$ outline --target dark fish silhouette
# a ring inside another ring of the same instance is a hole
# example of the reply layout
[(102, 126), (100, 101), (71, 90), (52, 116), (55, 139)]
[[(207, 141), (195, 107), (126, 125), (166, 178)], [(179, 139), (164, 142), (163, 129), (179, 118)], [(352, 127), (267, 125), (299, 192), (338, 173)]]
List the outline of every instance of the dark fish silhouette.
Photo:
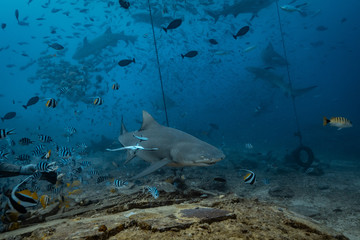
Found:
[(177, 28), (181, 25), (182, 21), (181, 19), (177, 19), (173, 20), (166, 28), (163, 28), (166, 33), (167, 33), (167, 30), (175, 29)]
[(219, 43), (214, 39), (209, 39), (209, 42), (214, 45), (217, 45)]
[(39, 97), (37, 96), (30, 98), (27, 103), (27, 104), (22, 106), (26, 109), (28, 108), (26, 107), (28, 107), (35, 104), (39, 101)]
[(182, 58), (186, 57), (191, 58), (196, 57), (194, 56), (198, 55), (198, 52), (196, 51), (189, 51), (189, 52), (185, 54), (186, 55), (181, 54)]
[(61, 45), (57, 43), (52, 43), (54, 44), (48, 45), (48, 46), (56, 50), (61, 50), (65, 48)]
[(2, 29), (5, 29), (7, 25), (6, 23), (2, 23), (1, 26)]
[(250, 29), (249, 26), (245, 26), (243, 27), (238, 31), (236, 35), (233, 35), (234, 39), (237, 39), (237, 37), (240, 37), (245, 35), (249, 30)]
[(15, 11), (15, 16), (19, 24), (19, 12), (17, 8)]
[(125, 59), (118, 62), (118, 65), (122, 67), (124, 67), (128, 65), (133, 62), (134, 64), (135, 62), (135, 58), (131, 59), (133, 60), (129, 59)]
[(215, 177), (214, 180), (215, 181), (219, 182), (226, 183), (226, 179), (219, 177)]
[(4, 120), (8, 120), (12, 119), (16, 116), (16, 112), (8, 112), (8, 113), (4, 115), (5, 116), (1, 118), (2, 122), (4, 122)]
[(122, 8), (128, 9), (130, 7), (130, 3), (127, 1), (123, 0), (119, 0), (119, 3)]

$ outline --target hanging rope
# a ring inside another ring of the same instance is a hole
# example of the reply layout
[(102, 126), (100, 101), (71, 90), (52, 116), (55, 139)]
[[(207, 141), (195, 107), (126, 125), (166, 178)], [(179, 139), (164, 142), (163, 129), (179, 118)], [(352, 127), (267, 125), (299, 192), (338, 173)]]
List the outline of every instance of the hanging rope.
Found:
[(156, 55), (157, 62), (158, 68), (159, 76), (161, 87), (163, 101), (165, 114), (166, 119), (166, 123), (168, 127), (169, 125), (167, 110), (166, 104), (164, 91), (162, 78), (160, 66), (158, 52), (157, 44), (154, 29), (152, 13), (151, 9), (150, 0), (148, 0), (149, 11), (150, 15), (152, 28), (154, 44)]
[[(290, 75), (289, 67), (286, 50), (285, 45), (284, 36), (281, 22), (279, 9), (278, 0), (276, 1), (277, 13), (278, 17), (279, 25), (282, 41), (284, 55), (286, 62), (286, 66), (288, 78), (289, 85), (290, 89), (294, 89), (292, 87), (292, 83)], [(293, 108), (296, 122), (297, 131), (294, 135), (298, 137), (300, 145), (302, 145), (302, 135), (300, 130), (300, 126), (298, 118), (297, 110), (295, 102), (295, 96), (291, 95), (292, 103)]]

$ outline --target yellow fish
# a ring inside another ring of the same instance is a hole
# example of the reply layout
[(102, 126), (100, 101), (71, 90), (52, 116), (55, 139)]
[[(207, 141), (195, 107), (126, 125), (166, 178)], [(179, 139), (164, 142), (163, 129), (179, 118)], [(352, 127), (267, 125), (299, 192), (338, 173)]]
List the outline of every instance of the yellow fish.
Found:
[(325, 117), (323, 117), (323, 126), (329, 125), (331, 126), (338, 127), (338, 130), (341, 130), (343, 128), (347, 128), (352, 127), (352, 125), (351, 121), (343, 117), (333, 117), (329, 119), (328, 119)]
[(48, 195), (42, 195), (40, 198), (40, 202), (43, 208), (45, 209), (48, 204), (49, 206), (50, 199)]
[(68, 195), (74, 195), (79, 194), (83, 191), (80, 189), (76, 189), (68, 193)]

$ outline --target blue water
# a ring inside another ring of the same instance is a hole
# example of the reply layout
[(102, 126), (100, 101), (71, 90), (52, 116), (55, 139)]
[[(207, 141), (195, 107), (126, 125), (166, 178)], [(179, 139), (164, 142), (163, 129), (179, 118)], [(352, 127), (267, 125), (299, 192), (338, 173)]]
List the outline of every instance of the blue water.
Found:
[[(49, 135), (60, 145), (74, 146), (78, 143), (87, 143), (90, 153), (94, 143), (100, 143), (104, 136), (111, 143), (117, 141), (122, 116), (128, 130), (140, 129), (142, 109), (148, 111), (156, 120), (165, 125), (167, 115), (170, 126), (187, 132), (220, 148), (246, 151), (245, 144), (250, 142), (258, 152), (274, 151), (279, 158), (299, 146), (299, 139), (293, 135), (297, 130), (292, 98), (285, 96), (281, 89), (273, 87), (261, 79), (255, 80), (253, 75), (244, 69), (249, 66), (265, 68), (261, 54), (270, 41), (275, 51), (283, 57), (286, 50), (290, 80), (294, 89), (317, 85), (315, 89), (295, 99), (298, 120), (304, 144), (311, 147), (321, 162), (337, 161), (347, 166), (357, 166), (360, 155), (359, 146), (360, 91), (359, 44), (359, 1), (309, 1), (304, 8), (307, 16), (279, 9), (280, 22), (275, 2), (260, 10), (253, 20), (250, 12), (221, 18), (216, 22), (206, 13), (205, 9), (222, 9), (222, 1), (215, 1), (208, 6), (207, 1), (150, 1), (154, 16), (162, 11), (163, 17), (184, 19), (181, 26), (166, 33), (157, 25), (154, 29), (163, 87), (160, 82), (150, 18), (144, 18), (144, 22), (134, 19), (137, 13), (149, 14), (147, 1), (133, 2), (128, 10), (119, 7), (118, 1), (92, 1), (50, 1), (46, 8), (47, 1), (34, 0), (29, 4), (25, 1), (1, 1), (0, 6), (0, 23), (6, 23), (6, 29), (0, 29), (0, 48), (7, 48), (0, 51), (0, 115), (4, 116), (7, 112), (16, 111), (16, 118), (0, 122), (0, 129), (15, 129), (17, 134), (10, 137), (16, 142), (22, 137), (37, 138), (37, 134)], [(119, 40), (116, 46), (110, 46), (89, 57), (79, 61), (72, 58), (77, 48), (82, 45), (85, 37), (90, 41), (102, 35), (109, 26), (114, 33), (138, 36), (134, 44)], [(73, 81), (77, 77), (87, 81), (80, 96), (60, 95), (61, 81)], [(322, 117), (344, 117), (352, 121), (354, 127), (338, 131), (335, 127), (322, 126)], [(59, 65), (62, 60), (70, 64), (82, 75), (64, 78), (66, 68)], [(242, 26), (250, 25), (250, 32), (236, 40), (232, 37)], [(32, 96), (40, 96), (40, 101), (26, 110), (22, 107)], [(68, 143), (64, 133), (67, 126), (75, 127), (77, 131)], [(136, 58), (136, 62), (122, 68), (116, 64), (119, 60)], [(58, 100), (58, 105), (55, 109), (45, 107), (47, 97)], [(283, 66), (274, 69), (289, 82), (287, 68)], [(198, 56), (182, 59), (180, 55), (192, 50), (198, 51)], [(91, 101), (98, 96), (104, 99), (104, 105), (94, 106)], [(56, 42), (64, 46), (64, 50), (57, 51), (47, 45)], [(15, 9), (19, 9), (19, 21), (28, 22), (28, 26), (20, 26), (15, 17)], [(116, 92), (110, 88), (116, 81), (121, 88)], [(49, 58), (49, 65), (39, 63), (44, 56)], [(32, 61), (37, 61), (23, 71), (21, 67)], [(209, 43), (210, 38), (216, 39), (219, 44), (214, 46)], [(29, 152), (16, 148), (16, 155)], [(258, 113), (254, 110), (260, 105), (266, 107)], [(171, 21), (161, 22), (161, 27), (166, 27)], [(256, 48), (248, 52), (244, 50), (252, 45)], [(290, 1), (279, 1), (280, 7)], [(281, 24), (284, 38), (282, 40), (279, 24)], [(51, 79), (44, 79), (45, 74), (51, 74)], [(294, 6), (304, 2), (295, 0)], [(318, 26), (323, 26), (326, 30), (319, 30)], [(6, 144), (6, 140), (0, 140), (0, 144)], [(102, 80), (97, 82), (97, 76), (101, 76)], [(166, 113), (163, 102), (164, 95), (166, 106)], [(54, 14), (52, 9), (61, 9)], [(45, 20), (35, 20), (41, 16)], [(228, 164), (225, 159), (221, 164)]]

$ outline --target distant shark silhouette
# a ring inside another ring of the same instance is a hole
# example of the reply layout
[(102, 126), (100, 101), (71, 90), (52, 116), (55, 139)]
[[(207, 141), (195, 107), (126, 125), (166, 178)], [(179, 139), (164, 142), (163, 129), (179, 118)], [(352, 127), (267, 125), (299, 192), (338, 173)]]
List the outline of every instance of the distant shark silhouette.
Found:
[(84, 38), (82, 46), (78, 48), (73, 56), (73, 59), (79, 60), (87, 57), (91, 55), (98, 55), (105, 48), (109, 46), (116, 46), (118, 41), (121, 40), (125, 41), (127, 44), (130, 42), (134, 43), (136, 41), (137, 37), (138, 36), (125, 35), (124, 32), (118, 33), (112, 33), (110, 26), (105, 32), (105, 33), (96, 38), (91, 41), (88, 41), (86, 37)]
[(265, 69), (257, 67), (246, 67), (245, 69), (249, 72), (255, 75), (255, 79), (261, 79), (269, 83), (274, 87), (280, 88), (285, 94), (287, 96), (297, 97), (302, 95), (317, 87), (318, 86), (311, 86), (306, 88), (296, 89), (292, 89), (288, 84), (284, 82), (283, 77), (275, 73), (271, 70), (269, 69)]
[(250, 20), (252, 20), (257, 14), (260, 10), (269, 6), (274, 2), (277, 0), (235, 0), (235, 3), (231, 5), (225, 5), (223, 9), (223, 10), (216, 11), (212, 11), (208, 10), (206, 11), (209, 15), (215, 19), (215, 23), (221, 17), (219, 16), (223, 16), (225, 17), (229, 15), (233, 15), (235, 17), (240, 14), (245, 13), (251, 13), (253, 14)]
[(262, 59), (267, 66), (286, 66), (287, 64), (287, 62), (285, 58), (284, 58), (274, 50), (273, 45), (269, 42), (268, 46), (262, 51), (261, 55)]
[(200, 140), (193, 136), (179, 130), (172, 128), (163, 126), (156, 122), (148, 112), (143, 111), (143, 122), (140, 130), (131, 132), (126, 131), (124, 124), (122, 122), (122, 133), (119, 137), (119, 141), (125, 147), (117, 149), (106, 149), (110, 151), (128, 150), (126, 162), (128, 162), (136, 156), (148, 162), (152, 162), (152, 165), (131, 179), (136, 179), (149, 174), (166, 165), (174, 167), (195, 166), (210, 166), (225, 158), (224, 152), (205, 142)]

